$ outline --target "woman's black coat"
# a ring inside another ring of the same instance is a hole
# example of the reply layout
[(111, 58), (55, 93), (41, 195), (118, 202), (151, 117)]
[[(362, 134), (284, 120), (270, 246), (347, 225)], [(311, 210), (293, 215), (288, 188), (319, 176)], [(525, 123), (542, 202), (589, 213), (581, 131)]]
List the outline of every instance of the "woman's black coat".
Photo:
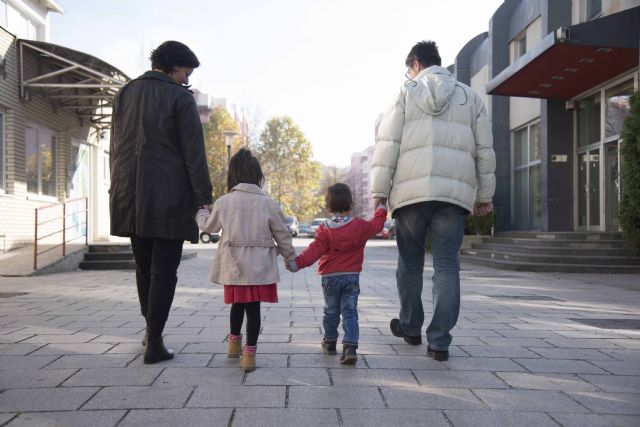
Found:
[(212, 203), (212, 189), (206, 160), (203, 133), (196, 102), (188, 89), (176, 83), (166, 73), (149, 71), (125, 85), (114, 100), (110, 151), (111, 186), (109, 191), (110, 201), (111, 235), (127, 237), (134, 235), (169, 239), (198, 241), (198, 230), (194, 217), (198, 207)]

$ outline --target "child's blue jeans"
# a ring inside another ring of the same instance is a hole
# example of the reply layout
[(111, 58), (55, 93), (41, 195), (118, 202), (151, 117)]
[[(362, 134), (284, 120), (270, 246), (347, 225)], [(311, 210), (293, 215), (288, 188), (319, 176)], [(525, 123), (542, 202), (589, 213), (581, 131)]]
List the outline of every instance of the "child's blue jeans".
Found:
[(360, 292), (359, 283), (359, 273), (322, 277), (322, 286), (325, 303), (323, 320), (324, 332), (324, 338), (328, 340), (337, 340), (338, 336), (338, 326), (340, 322), (340, 315), (342, 315), (342, 326), (344, 331), (343, 344), (353, 345), (357, 347), (359, 336), (358, 314), (357, 309), (358, 296)]

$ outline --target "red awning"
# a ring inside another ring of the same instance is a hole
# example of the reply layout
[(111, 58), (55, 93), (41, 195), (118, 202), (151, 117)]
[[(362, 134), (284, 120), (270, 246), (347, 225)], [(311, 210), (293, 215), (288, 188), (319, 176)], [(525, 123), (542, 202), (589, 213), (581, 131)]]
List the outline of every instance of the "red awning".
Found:
[(539, 98), (571, 99), (611, 79), (637, 68), (639, 63), (640, 7), (632, 9), (571, 27), (564, 27), (548, 35), (532, 49), (499, 74), (487, 84), (487, 94)]

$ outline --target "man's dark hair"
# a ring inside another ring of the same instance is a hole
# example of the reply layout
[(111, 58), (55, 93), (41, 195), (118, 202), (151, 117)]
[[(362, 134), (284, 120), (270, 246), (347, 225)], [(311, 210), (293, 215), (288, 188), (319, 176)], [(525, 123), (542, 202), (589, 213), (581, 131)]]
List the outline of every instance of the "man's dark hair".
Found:
[(337, 183), (328, 187), (325, 197), (326, 208), (332, 213), (339, 212), (346, 212), (351, 210), (353, 203), (351, 190), (345, 183)]
[(419, 42), (412, 48), (407, 57), (405, 63), (406, 67), (411, 67), (416, 59), (423, 69), (433, 65), (441, 66), (441, 60), (436, 43), (433, 41), (427, 40)]
[(264, 176), (258, 160), (252, 154), (250, 150), (246, 149), (241, 149), (231, 157), (228, 167), (227, 186), (227, 191), (231, 191), (231, 189), (240, 183), (245, 183), (254, 184), (260, 187), (264, 184)]
[(191, 49), (184, 44), (176, 41), (166, 41), (152, 51), (150, 57), (152, 68), (161, 70), (166, 73), (171, 73), (174, 69), (174, 67), (180, 67), (197, 68), (200, 64), (199, 60)]

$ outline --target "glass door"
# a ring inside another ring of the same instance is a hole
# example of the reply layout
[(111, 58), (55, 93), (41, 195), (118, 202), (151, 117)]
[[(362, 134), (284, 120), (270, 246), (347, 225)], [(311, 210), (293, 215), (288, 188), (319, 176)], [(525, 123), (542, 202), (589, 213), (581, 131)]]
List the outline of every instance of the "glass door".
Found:
[(600, 177), (599, 149), (582, 152), (578, 154), (578, 226), (583, 229), (590, 230), (599, 230), (600, 224)]

